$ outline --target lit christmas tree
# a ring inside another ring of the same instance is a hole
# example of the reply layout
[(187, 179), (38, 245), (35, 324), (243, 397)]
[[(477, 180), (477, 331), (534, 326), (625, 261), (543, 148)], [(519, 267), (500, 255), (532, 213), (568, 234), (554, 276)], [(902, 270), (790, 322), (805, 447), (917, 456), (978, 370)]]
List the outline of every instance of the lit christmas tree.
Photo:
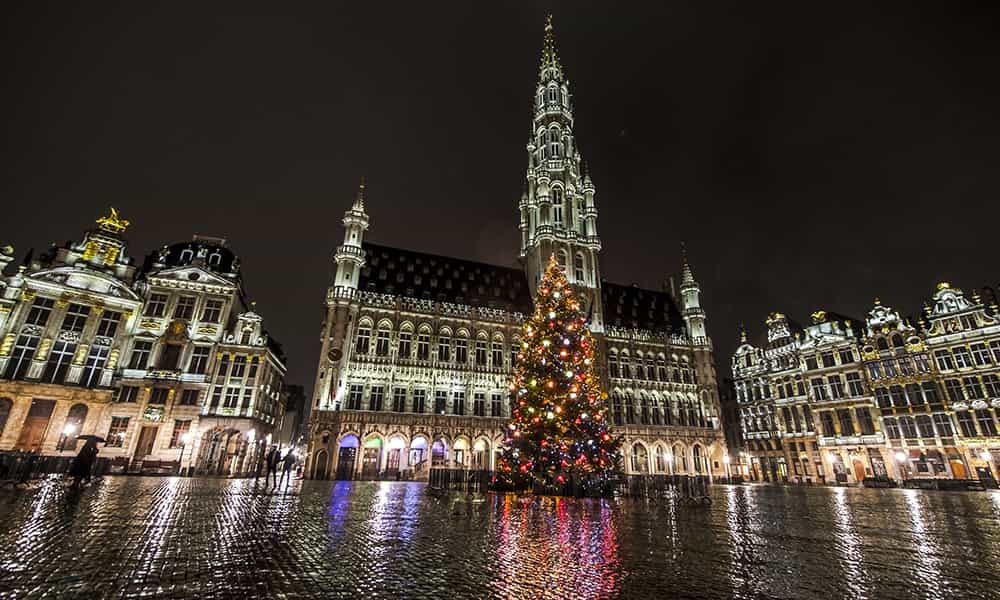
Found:
[(613, 436), (609, 428), (606, 399), (595, 371), (595, 346), (579, 301), (553, 255), (539, 284), (534, 313), (526, 320), (511, 385), (512, 420), (507, 429), (499, 470), (508, 483), (530, 480), (546, 485), (572, 485), (588, 495), (602, 489), (613, 475), (621, 469), (620, 438)]

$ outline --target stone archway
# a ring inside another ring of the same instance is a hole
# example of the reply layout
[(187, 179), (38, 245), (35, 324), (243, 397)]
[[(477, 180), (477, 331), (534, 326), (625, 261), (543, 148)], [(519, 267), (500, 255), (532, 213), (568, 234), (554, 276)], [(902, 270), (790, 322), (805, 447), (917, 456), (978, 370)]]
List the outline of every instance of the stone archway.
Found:
[(313, 463), (313, 468), (312, 479), (327, 479), (327, 475), (328, 453), (324, 448), (316, 452)]
[(382, 459), (384, 451), (384, 441), (380, 434), (373, 434), (365, 440), (362, 451), (361, 479), (377, 479), (382, 470)]
[(349, 434), (342, 438), (338, 446), (337, 465), (335, 478), (338, 480), (350, 480), (354, 479), (357, 458), (360, 446), (360, 441), (357, 435)]

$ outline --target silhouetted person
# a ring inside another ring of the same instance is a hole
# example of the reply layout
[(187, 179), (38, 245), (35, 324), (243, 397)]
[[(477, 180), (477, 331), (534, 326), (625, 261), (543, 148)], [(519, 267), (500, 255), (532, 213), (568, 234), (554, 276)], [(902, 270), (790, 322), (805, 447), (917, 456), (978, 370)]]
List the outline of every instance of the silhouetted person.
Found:
[(90, 437), (85, 443), (78, 454), (73, 460), (68, 473), (73, 477), (73, 487), (79, 487), (84, 479), (89, 483), (91, 480), (91, 475), (96, 458), (99, 451), (96, 440)]
[(291, 475), (293, 468), (297, 461), (297, 460), (291, 448), (289, 450), (282, 461), (283, 468), (282, 469), (281, 481), (284, 481), (286, 485), (291, 481)]
[(266, 457), (267, 472), (265, 482), (265, 486), (267, 486), (273, 475), (274, 480), (273, 484), (276, 488), (278, 481), (277, 467), (280, 460), (280, 453), (277, 446), (273, 446)]

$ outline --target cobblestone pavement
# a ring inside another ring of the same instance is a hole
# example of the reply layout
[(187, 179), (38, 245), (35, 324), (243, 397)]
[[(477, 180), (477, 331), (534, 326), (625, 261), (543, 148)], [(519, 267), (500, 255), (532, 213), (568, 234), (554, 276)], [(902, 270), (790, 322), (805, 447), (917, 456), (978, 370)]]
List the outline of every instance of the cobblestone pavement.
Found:
[(55, 479), (23, 491), (0, 490), (0, 598), (370, 598), (572, 598), (576, 597), (665, 598), (973, 598), (1000, 597), (1000, 494), (814, 488), (714, 487), (712, 508), (686, 508), (669, 501), (613, 501), (451, 496), (440, 499), (428, 495), (421, 484), (406, 483), (298, 482), (278, 492), (267, 491), (250, 480), (116, 477), (74, 492)]

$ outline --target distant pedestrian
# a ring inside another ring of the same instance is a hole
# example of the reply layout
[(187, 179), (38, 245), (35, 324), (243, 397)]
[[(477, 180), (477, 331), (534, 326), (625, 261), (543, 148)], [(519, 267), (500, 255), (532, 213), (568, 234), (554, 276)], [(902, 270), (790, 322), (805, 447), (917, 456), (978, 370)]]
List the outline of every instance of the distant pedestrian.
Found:
[(258, 482), (260, 473), (261, 473), (263, 465), (266, 459), (266, 456), (261, 456), (257, 448), (254, 448), (254, 454), (257, 455), (256, 459), (254, 460), (254, 464), (253, 468), (254, 472), (254, 480), (255, 486)]
[(286, 486), (291, 480), (291, 474), (295, 465), (297, 460), (292, 449), (289, 449), (282, 462), (283, 466), (282, 471), (281, 480), (284, 481)]
[(273, 446), (266, 457), (267, 475), (266, 473), (265, 486), (267, 486), (273, 475), (274, 481), (273, 486), (277, 487), (278, 479), (277, 469), (280, 458), (280, 453), (277, 446)]
[(78, 454), (72, 461), (69, 471), (69, 475), (73, 477), (73, 487), (79, 487), (84, 479), (89, 484), (91, 480), (91, 475), (96, 458), (99, 451), (95, 438), (88, 438)]

